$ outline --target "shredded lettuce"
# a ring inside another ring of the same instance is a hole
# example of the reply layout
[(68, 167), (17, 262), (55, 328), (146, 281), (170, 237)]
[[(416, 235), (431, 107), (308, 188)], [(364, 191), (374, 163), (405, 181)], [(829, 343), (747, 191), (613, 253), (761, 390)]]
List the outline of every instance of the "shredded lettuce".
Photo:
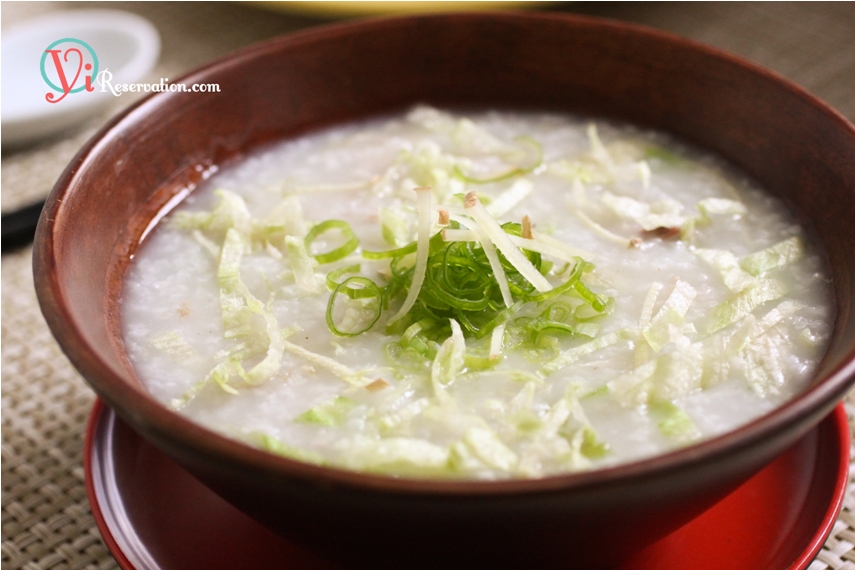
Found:
[(170, 405), (173, 409), (181, 409), (194, 399), (202, 390), (210, 384), (214, 383), (228, 393), (233, 395), (237, 395), (238, 391), (228, 384), (230, 379), (233, 375), (240, 375), (244, 373), (243, 368), (237, 359), (231, 358), (217, 364), (204, 378), (194, 383), (183, 393), (178, 397), (171, 400)]
[(301, 423), (311, 423), (329, 426), (335, 426), (340, 424), (351, 409), (357, 405), (355, 401), (343, 396), (339, 396), (312, 408), (300, 415), (296, 417), (294, 421)]
[(705, 219), (709, 220), (712, 215), (743, 215), (747, 214), (747, 209), (743, 203), (734, 200), (721, 198), (707, 198), (697, 202), (696, 207)]
[(252, 312), (263, 317), (265, 324), (265, 329), (268, 339), (268, 347), (266, 356), (248, 371), (243, 377), (244, 381), (250, 385), (256, 385), (266, 382), (279, 371), (286, 341), (282, 331), (279, 327), (276, 319), (271, 310), (256, 299), (243, 287), (247, 305)]
[(663, 354), (658, 358), (651, 397), (658, 401), (674, 401), (692, 392), (700, 390), (704, 367), (704, 346), (700, 343), (694, 343), (676, 327), (670, 326), (671, 339), (675, 348), (667, 354)]
[(764, 303), (781, 298), (785, 293), (784, 289), (774, 281), (766, 279), (760, 279), (750, 285), (718, 306), (713, 310), (712, 319), (707, 329), (707, 334), (711, 334), (739, 321)]
[(576, 383), (570, 383), (567, 388), (564, 395), (551, 406), (543, 421), (532, 430), (523, 447), (519, 463), (519, 473), (528, 476), (542, 476), (542, 462), (544, 458), (552, 458), (573, 471), (590, 467), (592, 459), (600, 458), (609, 453), (609, 445), (601, 440), (586, 415), (579, 400), (580, 388)]
[(424, 439), (405, 437), (394, 437), (379, 439), (358, 435), (341, 440), (338, 446), (344, 450), (343, 460), (346, 466), (352, 469), (373, 472), (390, 472), (394, 473), (407, 472), (421, 473), (430, 472), (443, 472), (448, 470), (450, 454), (448, 448), (431, 443)]
[(242, 197), (232, 192), (220, 189), (214, 193), (221, 200), (212, 212), (178, 212), (173, 218), (173, 223), (179, 228), (189, 230), (195, 229), (214, 232), (223, 233), (232, 228), (248, 236), (251, 229), (251, 216)]
[(554, 358), (548, 361), (542, 365), (537, 374), (540, 378), (544, 378), (549, 375), (557, 371), (591, 353), (601, 349), (615, 344), (629, 337), (626, 331), (617, 331), (599, 337), (586, 343), (571, 348), (564, 351)]
[(602, 164), (613, 167), (614, 163), (611, 156), (599, 137), (598, 130), (595, 123), (590, 123), (587, 128), (587, 134), (589, 141), (592, 157)]
[(374, 380), (366, 376), (367, 370), (355, 370), (333, 359), (309, 350), (283, 339), (283, 349), (288, 352), (294, 355), (302, 358), (308, 362), (326, 369), (344, 381), (354, 386), (363, 387)]
[(697, 291), (685, 281), (678, 280), (668, 298), (647, 327), (642, 332), (643, 337), (656, 352), (661, 351), (663, 347), (671, 341), (671, 333), (670, 326), (683, 324), (686, 313), (697, 295)]
[(376, 420), (381, 432), (389, 433), (412, 420), (424, 411), (430, 404), (430, 399), (423, 397), (409, 403), (401, 408), (396, 410), (391, 410), (379, 416)]
[(795, 261), (799, 259), (804, 253), (804, 248), (801, 239), (796, 236), (783, 241), (770, 247), (747, 256), (741, 262), (741, 267), (750, 274), (757, 276)]
[(184, 338), (179, 332), (174, 330), (165, 332), (150, 339), (150, 344), (157, 349), (163, 351), (177, 361), (181, 362), (191, 360), (198, 357), (198, 353)]
[(783, 342), (779, 335), (767, 335), (758, 337), (744, 349), (743, 353), (746, 365), (745, 370), (747, 380), (750, 387), (761, 397), (765, 397), (769, 395), (778, 393), (780, 387), (784, 382), (784, 374), (781, 363), (781, 350)]
[[(664, 287), (661, 283), (653, 282), (650, 287), (646, 295), (643, 303), (638, 325), (638, 330), (643, 331), (647, 329), (652, 320), (654, 307), (659, 294)], [(639, 342), (636, 346), (634, 357), (634, 362), (636, 367), (640, 366), (648, 361), (650, 346), (647, 342)]]
[(456, 178), (453, 174), (454, 169), (459, 161), (456, 157), (442, 152), (439, 146), (432, 142), (420, 143), (412, 152), (407, 151), (403, 152), (399, 160), (404, 169), (404, 175), (399, 187), (403, 191), (408, 192), (415, 187), (426, 187), (431, 189), (438, 203), (448, 203), (450, 197), (465, 190), (465, 182)]
[(489, 131), (470, 119), (464, 118), (458, 120), (450, 136), (457, 150), (470, 155), (500, 155), (508, 152), (507, 144), (492, 135)]
[[(498, 436), (494, 431), (483, 427), (470, 427), (465, 434), (461, 441), (474, 456), (486, 465), (499, 471), (512, 472), (518, 461), (518, 457)], [(460, 447), (455, 447), (456, 452), (460, 453)]]
[(295, 460), (318, 465), (323, 465), (327, 463), (321, 455), (307, 450), (290, 446), (267, 434), (257, 434), (260, 448), (266, 451)]
[(582, 209), (583, 205), (587, 202), (585, 195), (585, 190), (580, 178), (576, 178), (573, 182), (573, 194), (574, 199), (571, 205), (571, 209), (575, 215), (593, 231), (598, 235), (611, 242), (624, 247), (632, 247), (633, 241), (632, 239), (617, 234), (607, 229), (588, 216)]
[(659, 228), (680, 228), (685, 221), (685, 216), (680, 213), (683, 204), (671, 199), (667, 199), (651, 204), (644, 203), (626, 196), (617, 196), (605, 190), (602, 194), (602, 202), (618, 215), (623, 218), (632, 220), (640, 224), (643, 229), (649, 231)]
[(248, 240), (240, 233), (233, 228), (228, 228), (221, 250), (220, 260), (217, 271), (221, 313), (225, 339), (250, 335), (253, 331), (251, 319), (252, 312), (246, 304), (243, 286), (240, 276), (240, 265), (244, 252), (248, 247)]
[(703, 351), (703, 371), (701, 379), (701, 385), (705, 389), (715, 385), (723, 381), (728, 378), (731, 368), (731, 359), (733, 355), (728, 351), (728, 341), (723, 333), (718, 333), (707, 338), (702, 341)]
[(517, 180), (506, 190), (495, 198), (486, 207), (489, 214), (495, 218), (501, 218), (516, 208), (524, 199), (530, 195), (534, 187), (530, 180), (522, 178)]
[(441, 401), (447, 401), (446, 387), (452, 383), (463, 369), (466, 346), (462, 331), (459, 324), (454, 319), (450, 320), (452, 335), (443, 342), (433, 362), (431, 369), (431, 381), (435, 396)]
[(662, 434), (680, 443), (689, 443), (696, 440), (701, 436), (700, 432), (695, 424), (685, 411), (673, 403), (669, 402), (658, 402), (652, 406), (651, 411), (657, 419), (657, 426)]
[(731, 292), (738, 293), (754, 283), (756, 278), (742, 269), (738, 259), (732, 252), (726, 250), (710, 249), (703, 249), (699, 248), (694, 250), (695, 254), (719, 272), (725, 284)]
[(656, 370), (657, 366), (657, 360), (651, 360), (627, 373), (621, 375), (607, 384), (610, 393), (614, 395), (620, 404), (625, 407), (639, 407), (644, 406), (648, 403), (652, 386), (651, 378)]
[(270, 216), (275, 220), (280, 220), (284, 227), (286, 235), (304, 238), (308, 230), (307, 225), (303, 217), (302, 206), (298, 197), (294, 196), (286, 196), (280, 205), (274, 211)]
[(734, 355), (743, 350), (753, 341), (767, 332), (784, 319), (804, 308), (803, 304), (797, 301), (791, 300), (785, 300), (769, 311), (764, 316), (758, 320), (753, 315), (749, 315), (745, 318), (744, 323), (731, 337), (728, 346), (728, 353)]
[(380, 209), (379, 217), (383, 239), (390, 245), (397, 248), (402, 247), (411, 241), (411, 230), (409, 222), (399, 213), (395, 209), (385, 207)]
[(192, 232), (193, 238), (215, 259), (219, 259), (220, 255), (220, 247), (214, 242), (205, 237), (201, 230), (195, 229)]
[(450, 133), (456, 128), (458, 121), (450, 114), (426, 105), (419, 105), (413, 109), (407, 114), (406, 119), (409, 122), (420, 126), (430, 131)]
[(758, 320), (753, 314), (747, 316), (730, 338), (725, 352), (729, 356), (739, 355), (743, 358), (745, 375), (749, 385), (759, 396), (764, 397), (777, 392), (784, 379), (784, 374), (781, 362), (781, 348), (785, 343), (778, 332), (773, 333), (775, 325), (803, 308), (802, 304), (793, 300), (784, 300)]
[(305, 244), (303, 239), (293, 236), (285, 236), (285, 244), (289, 262), (295, 278), (295, 281), (299, 289), (307, 293), (314, 294), (320, 292), (321, 288), (315, 275), (313, 262), (306, 249)]

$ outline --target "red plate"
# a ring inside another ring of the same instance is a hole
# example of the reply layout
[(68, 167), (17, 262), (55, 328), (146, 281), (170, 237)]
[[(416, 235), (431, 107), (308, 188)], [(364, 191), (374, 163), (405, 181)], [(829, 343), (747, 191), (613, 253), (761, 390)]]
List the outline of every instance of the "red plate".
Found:
[[(338, 567), (277, 536), (231, 506), (131, 430), (98, 400), (90, 416), (85, 445), (86, 486), (93, 514), (109, 549), (124, 570), (332, 569)], [(717, 505), (692, 522), (631, 558), (617, 570), (661, 570), (690, 568), (700, 570), (806, 569), (823, 545), (840, 511), (848, 480), (850, 435), (843, 404), (785, 453)]]

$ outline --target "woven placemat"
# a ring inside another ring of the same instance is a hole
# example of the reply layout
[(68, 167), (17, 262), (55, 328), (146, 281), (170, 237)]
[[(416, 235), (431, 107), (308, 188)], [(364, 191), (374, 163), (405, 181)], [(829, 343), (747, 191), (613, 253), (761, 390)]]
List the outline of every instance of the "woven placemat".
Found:
[[(84, 431), (94, 396), (57, 347), (38, 310), (31, 273), (31, 248), (2, 256), (2, 569), (16, 570), (117, 569), (97, 530), (85, 495), (82, 461)], [(652, 25), (734, 51), (782, 73), (815, 92), (852, 120), (855, 116), (855, 4), (757, 4), (581, 3), (556, 8)], [(229, 4), (188, 3), (74, 3), (3, 3), (1, 24), (3, 29), (32, 16), (62, 9), (115, 8), (137, 12), (152, 21), (162, 34), (163, 52), (159, 64), (145, 81), (178, 75), (240, 46), (316, 23), (310, 19)], [(2, 153), (2, 210), (6, 212), (44, 197), (75, 152), (106, 118), (132, 101), (123, 95), (99, 117), (69, 136), (21, 151)], [(843, 510), (829, 538), (810, 570), (855, 570), (855, 486), (850, 484)], [(855, 425), (855, 395), (846, 400), (851, 426)], [(855, 481), (855, 470), (850, 469), (850, 482)]]

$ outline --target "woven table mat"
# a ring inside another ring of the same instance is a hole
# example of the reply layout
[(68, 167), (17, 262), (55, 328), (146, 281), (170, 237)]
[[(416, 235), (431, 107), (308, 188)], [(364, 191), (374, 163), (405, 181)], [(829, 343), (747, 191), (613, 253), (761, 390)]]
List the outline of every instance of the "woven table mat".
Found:
[[(101, 539), (90, 512), (84, 486), (82, 460), (85, 425), (95, 397), (55, 344), (37, 307), (31, 272), (31, 247), (2, 257), (2, 570), (114, 569), (118, 568)], [(852, 121), (855, 114), (855, 3), (824, 4), (664, 3), (577, 3), (552, 5), (549, 9), (601, 16), (650, 25), (735, 52), (787, 76), (824, 99)], [(239, 47), (322, 21), (292, 14), (269, 12), (230, 3), (38, 3), (4, 2), (0, 5), (2, 30), (41, 13), (84, 8), (114, 8), (139, 13), (157, 26), (163, 40), (160, 62), (143, 82), (157, 82), (162, 77), (175, 77)], [(107, 118), (133, 101), (127, 93), (104, 109), (103, 115), (65, 137), (23, 150), (2, 152), (2, 211), (7, 212), (43, 198), (77, 150)], [(809, 570), (840, 569), (855, 570), (855, 470), (850, 467), (850, 484), (841, 514), (823, 548)], [(855, 395), (850, 394), (846, 402), (851, 428), (855, 425)]]

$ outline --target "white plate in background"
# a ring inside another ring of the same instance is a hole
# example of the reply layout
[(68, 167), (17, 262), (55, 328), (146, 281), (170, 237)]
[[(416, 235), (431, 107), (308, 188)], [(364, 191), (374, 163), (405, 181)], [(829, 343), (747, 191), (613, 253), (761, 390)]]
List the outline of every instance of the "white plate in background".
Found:
[[(52, 55), (45, 52), (51, 45), (65, 38), (84, 43), (60, 42), (55, 49), (79, 48), (84, 57), (84, 63), (93, 64), (91, 53), (83, 44), (90, 47), (97, 59), (97, 71), (109, 70), (114, 84), (138, 82), (154, 67), (160, 51), (160, 38), (154, 26), (144, 18), (127, 12), (112, 10), (73, 10), (54, 13), (27, 21), (4, 32), (2, 40), (0, 119), (2, 123), (2, 143), (4, 147), (26, 144), (66, 131), (103, 111), (115, 95), (102, 91), (96, 83), (93, 91), (73, 91), (59, 99), (64, 93), (53, 89), (46, 83), (43, 73), (61, 88)], [(63, 64), (68, 73), (67, 82), (71, 81), (78, 66), (77, 54), (71, 52), (68, 62)], [(71, 89), (76, 90), (85, 86), (84, 77), (93, 73), (96, 69), (83, 70)], [(54, 103), (45, 100), (49, 92), (53, 97)]]

